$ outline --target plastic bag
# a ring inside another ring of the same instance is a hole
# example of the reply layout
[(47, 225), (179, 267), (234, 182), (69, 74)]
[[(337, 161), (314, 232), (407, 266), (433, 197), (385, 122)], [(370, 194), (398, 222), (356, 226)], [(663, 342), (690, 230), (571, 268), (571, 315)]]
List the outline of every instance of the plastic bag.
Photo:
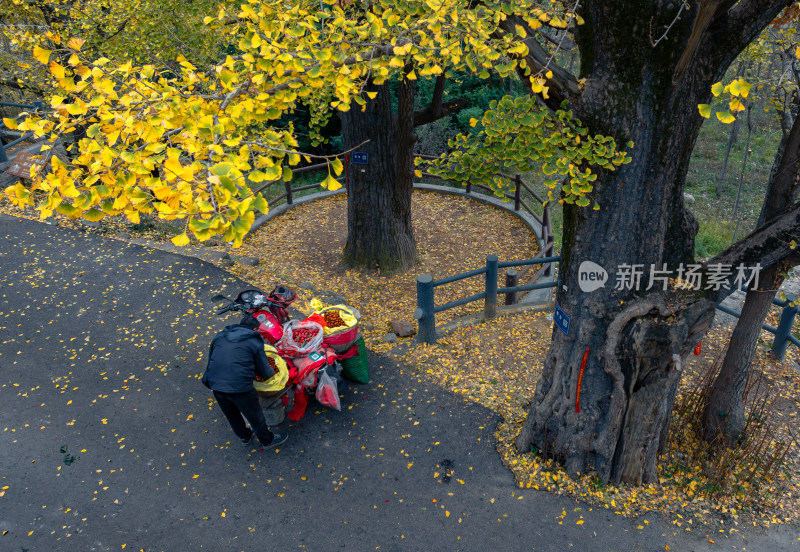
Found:
[(318, 402), (325, 406), (332, 408), (338, 411), (341, 411), (341, 406), (338, 391), (337, 381), (329, 374), (327, 370), (319, 370), (319, 377), (315, 396)]
[(324, 335), (322, 326), (318, 323), (306, 320), (298, 321), (294, 319), (285, 323), (283, 327), (284, 333), (282, 338), (276, 345), (276, 347), (282, 355), (292, 358), (305, 355), (318, 349), (322, 343)]
[(285, 360), (279, 356), (278, 352), (275, 348), (265, 344), (265, 353), (274, 371), (274, 375), (265, 381), (254, 380), (253, 385), (258, 394), (268, 396), (282, 391), (285, 387), (289, 377), (288, 367)]

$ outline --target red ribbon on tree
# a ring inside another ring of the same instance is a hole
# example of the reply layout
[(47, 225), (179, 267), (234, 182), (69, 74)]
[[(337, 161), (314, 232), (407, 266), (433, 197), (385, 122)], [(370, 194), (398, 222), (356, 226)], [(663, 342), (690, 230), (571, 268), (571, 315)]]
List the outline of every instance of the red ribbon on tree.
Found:
[(587, 347), (583, 357), (579, 373), (579, 376), (577, 384), (576, 400), (575, 407), (575, 412), (579, 414), (580, 406), (580, 396), (582, 381), (587, 360), (590, 349), (591, 348)]

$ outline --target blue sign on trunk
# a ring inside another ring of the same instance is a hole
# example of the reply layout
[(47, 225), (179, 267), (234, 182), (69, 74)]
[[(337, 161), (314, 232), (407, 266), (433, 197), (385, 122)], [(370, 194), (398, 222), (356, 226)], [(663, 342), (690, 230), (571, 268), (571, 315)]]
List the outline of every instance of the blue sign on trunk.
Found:
[(570, 324), (571, 319), (557, 303), (556, 305), (555, 313), (553, 318), (555, 323), (562, 332), (566, 335), (568, 335)]
[(353, 164), (368, 164), (368, 152), (353, 152), (351, 157)]

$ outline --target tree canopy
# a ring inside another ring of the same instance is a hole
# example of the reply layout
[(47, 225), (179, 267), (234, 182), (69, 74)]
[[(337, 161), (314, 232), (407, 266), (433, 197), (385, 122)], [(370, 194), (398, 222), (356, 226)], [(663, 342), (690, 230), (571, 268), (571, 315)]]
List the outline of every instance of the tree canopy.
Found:
[[(84, 133), (70, 162), (54, 158), (52, 173), (41, 175), (29, 188), (19, 184), (4, 191), (14, 202), (37, 206), (43, 218), (54, 212), (94, 220), (123, 213), (135, 223), (140, 213), (155, 213), (166, 219), (186, 219), (186, 231), (174, 240), (176, 244), (189, 243), (189, 231), (200, 240), (219, 234), (239, 245), (258, 211), (267, 212), (268, 206), (260, 191), (265, 183), (293, 178), (291, 168), (310, 157), (300, 150), (293, 126), (281, 118), (302, 103), (311, 107), (317, 121), (323, 122), (330, 109), (345, 111), (362, 105), (376, 93), (365, 91), (365, 83), (381, 84), (398, 75), (410, 81), (467, 70), (487, 79), (490, 69), (502, 75), (524, 74), (534, 92), (548, 98), (548, 69), (528, 66), (526, 35), (542, 28), (562, 29), (582, 22), (579, 16), (555, 2), (488, 2), (476, 5), (466, 1), (378, 2), (297, 1), (290, 4), (253, 0), (240, 4), (222, 3), (215, 16), (205, 16), (203, 36), (218, 34), (228, 52), (213, 64), (180, 52), (174, 64), (154, 60), (150, 52), (129, 60), (97, 54), (95, 28), (85, 24), (43, 33), (47, 40), (32, 42), (32, 56), (52, 77), (56, 91), (50, 99), (51, 117), (30, 117), (19, 123), (7, 120), (7, 125), (54, 139), (81, 128)], [(523, 111), (502, 134), (527, 132), (526, 149), (517, 159), (531, 158), (544, 172), (570, 174), (575, 183), (566, 199), (577, 199), (594, 176), (585, 161), (598, 161), (608, 168), (623, 161), (611, 140), (588, 136), (567, 110), (553, 117), (533, 101), (511, 103)], [(331, 155), (329, 173), (321, 186), (335, 190), (342, 163)], [(519, 25), (501, 28), (513, 13)], [(509, 111), (505, 99), (497, 108)], [(116, 11), (108, 11), (110, 25)]]
[[(9, 0), (0, 7), (0, 34), (10, 45), (0, 53), (0, 86), (9, 87), (33, 95), (52, 94), (54, 84), (47, 68), (34, 60), (32, 53), (35, 48), (52, 50), (57, 48), (63, 37), (79, 37), (84, 40), (83, 55), (95, 59), (103, 57), (122, 63), (129, 59), (138, 64), (153, 60), (165, 67), (176, 65), (175, 58), (181, 54), (196, 59), (212, 60), (218, 55), (220, 45), (202, 24), (203, 17), (217, 5), (213, 0), (174, 1), (134, 0), (127, 2), (100, 0), (50, 0)], [(66, 65), (69, 60), (63, 59), (60, 64)]]

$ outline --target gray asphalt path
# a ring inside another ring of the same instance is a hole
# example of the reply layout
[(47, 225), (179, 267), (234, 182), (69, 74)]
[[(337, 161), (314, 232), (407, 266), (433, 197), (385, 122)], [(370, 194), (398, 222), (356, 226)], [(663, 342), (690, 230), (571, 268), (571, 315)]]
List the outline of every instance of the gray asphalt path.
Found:
[(370, 356), (372, 383), (345, 391), (342, 412), (329, 411), (312, 402), (304, 419), (284, 426), (291, 438), (278, 451), (242, 448), (199, 380), (211, 336), (235, 318), (216, 318), (210, 297), (219, 292), (233, 295), (247, 285), (204, 261), (35, 222), (0, 215), (0, 551), (140, 551), (235, 550), (548, 551), (581, 550), (616, 551), (706, 550), (799, 550), (800, 531), (790, 528), (724, 535), (681, 531), (654, 514), (633, 521), (558, 496), (516, 488), (494, 449), (495, 414), (421, 380), (387, 357)]

